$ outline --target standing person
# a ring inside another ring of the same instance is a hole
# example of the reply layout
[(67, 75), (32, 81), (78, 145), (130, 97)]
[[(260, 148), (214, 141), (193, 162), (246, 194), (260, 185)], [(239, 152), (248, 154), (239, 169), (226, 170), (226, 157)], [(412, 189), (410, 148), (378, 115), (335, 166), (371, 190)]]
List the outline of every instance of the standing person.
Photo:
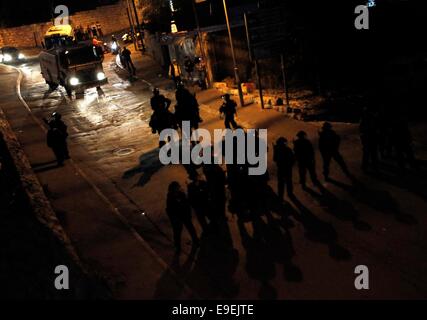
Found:
[(98, 37), (98, 32), (96, 24), (94, 24), (91, 26), (92, 32), (93, 37)]
[(87, 34), (89, 38), (89, 39), (93, 38), (94, 35), (93, 34), (92, 29), (90, 25), (87, 25), (87, 29), (85, 30), (87, 30)]
[(122, 52), (122, 56), (124, 61), (125, 67), (129, 72), (131, 76), (135, 76), (136, 74), (136, 69), (133, 63), (131, 55), (131, 51), (126, 47), (125, 46)]
[(208, 229), (208, 225), (207, 218), (210, 217), (211, 203), (207, 182), (196, 178), (192, 183), (188, 185), (188, 197), (191, 204), (195, 212), (200, 225), (205, 233)]
[(49, 128), (47, 134), (47, 144), (49, 148), (51, 148), (56, 158), (56, 159), (58, 166), (63, 166), (65, 158), (64, 150), (65, 150), (64, 142), (65, 140), (61, 131), (55, 126), (54, 121), (50, 121), (49, 124)]
[(98, 20), (96, 23), (96, 27), (99, 37), (103, 37), (104, 35), (102, 30), (102, 26), (100, 22)]
[[(154, 111), (149, 124), (152, 129), (153, 134), (158, 133), (160, 134), (164, 129), (171, 128), (175, 128), (176, 126), (174, 122), (173, 115), (169, 112), (169, 108), (171, 104), (171, 100), (160, 94), (158, 87), (153, 90), (153, 96), (151, 99), (151, 106), (153, 111)], [(159, 141), (159, 147), (161, 147), (166, 143), (163, 141)]]
[(235, 116), (237, 115), (237, 105), (235, 101), (231, 99), (230, 95), (226, 93), (223, 97), (223, 104), (220, 109), (220, 116), (224, 115), (225, 119), (225, 125), (226, 129), (231, 129), (232, 126), (234, 130), (238, 129), (238, 126), (235, 120)]
[(191, 237), (193, 242), (193, 246), (198, 246), (200, 242), (198, 237), (194, 226), (192, 222), (192, 213), (191, 206), (188, 199), (186, 195), (182, 190), (180, 185), (177, 181), (170, 184), (167, 197), (167, 206), (166, 211), (169, 218), (171, 222), (173, 230), (175, 247), (178, 254), (181, 252), (181, 240), (183, 228), (185, 226)]
[(306, 180), (307, 170), (310, 175), (311, 180), (315, 186), (320, 186), (320, 183), (317, 177), (315, 164), (315, 154), (313, 146), (311, 142), (307, 138), (307, 133), (301, 130), (297, 135), (298, 139), (294, 143), (294, 151), (296, 159), (298, 163), (299, 168), (300, 180), (302, 187), (305, 191), (307, 189), (306, 184)]
[(288, 145), (288, 141), (285, 137), (280, 137), (277, 141), (274, 147), (274, 162), (276, 163), (278, 172), (277, 171), (278, 185), (278, 195), (281, 201), (284, 199), (285, 190), (287, 186), (287, 191), (289, 198), (294, 197), (293, 190), (293, 169), (295, 162), (295, 156), (293, 151)]
[(406, 161), (413, 169), (417, 168), (416, 160), (414, 154), (412, 146), (413, 140), (408, 125), (405, 121), (401, 120), (395, 120), (392, 124), (391, 130), (391, 134), (392, 142), (396, 151), (397, 162), (400, 169), (404, 170), (406, 166)]
[(181, 68), (178, 63), (176, 59), (173, 59), (171, 64), (170, 67), (169, 75), (171, 79), (175, 82), (177, 89), (182, 80), (182, 73)]
[(196, 97), (180, 82), (177, 87), (176, 94), (176, 99), (177, 103), (176, 110), (175, 114), (178, 121), (181, 126), (183, 121), (190, 121), (192, 129), (198, 129), (199, 125), (202, 121), (200, 114), (200, 107)]
[(379, 139), (378, 135), (378, 128), (376, 119), (375, 115), (366, 108), (364, 108), (359, 128), (360, 130), (360, 137), (363, 149), (362, 169), (365, 173), (371, 164), (373, 169), (378, 172), (378, 143)]
[(324, 123), (322, 130), (319, 133), (319, 149), (323, 159), (323, 172), (325, 180), (328, 181), (330, 172), (330, 164), (332, 159), (335, 160), (347, 177), (352, 177), (345, 162), (339, 150), (340, 149), (341, 139), (339, 135), (334, 131), (332, 125), (328, 122)]
[(195, 64), (193, 60), (190, 59), (190, 57), (186, 56), (184, 60), (184, 67), (187, 74), (191, 82), (193, 79), (193, 73), (195, 68)]
[(52, 114), (52, 121), (55, 127), (61, 132), (63, 139), (64, 140), (62, 145), (64, 149), (63, 151), (65, 159), (70, 159), (68, 145), (67, 140), (69, 136), (68, 132), (68, 128), (66, 124), (63, 122), (61, 113), (56, 112)]

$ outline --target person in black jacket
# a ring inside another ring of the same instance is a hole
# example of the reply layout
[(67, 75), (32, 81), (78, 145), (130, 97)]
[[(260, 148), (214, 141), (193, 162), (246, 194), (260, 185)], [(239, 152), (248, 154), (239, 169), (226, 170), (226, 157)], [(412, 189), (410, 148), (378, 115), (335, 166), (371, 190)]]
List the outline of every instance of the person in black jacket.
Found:
[(316, 170), (315, 155), (313, 146), (311, 142), (307, 138), (307, 133), (301, 130), (297, 135), (298, 139), (294, 143), (294, 150), (295, 156), (299, 166), (300, 182), (304, 190), (307, 190), (306, 184), (306, 180), (307, 170), (310, 175), (312, 181), (315, 186), (320, 186), (320, 183), (317, 177)]
[(65, 158), (65, 147), (64, 145), (65, 141), (63, 133), (55, 124), (52, 120), (49, 123), (49, 128), (47, 134), (47, 144), (49, 148), (51, 148), (56, 158), (58, 165), (59, 166), (63, 166)]
[(284, 199), (285, 190), (287, 186), (288, 197), (293, 198), (293, 169), (295, 162), (295, 158), (294, 153), (288, 145), (288, 140), (282, 137), (277, 140), (276, 145), (274, 145), (274, 161), (277, 166), (278, 190), (278, 195), (281, 201)]
[(339, 135), (334, 131), (332, 125), (327, 121), (323, 126), (322, 130), (319, 133), (319, 149), (323, 159), (323, 173), (326, 181), (330, 180), (329, 179), (330, 169), (331, 160), (335, 160), (347, 177), (352, 177), (345, 162), (339, 150), (340, 149), (341, 139)]
[(186, 195), (178, 182), (172, 182), (169, 187), (167, 199), (167, 206), (166, 211), (169, 218), (171, 222), (173, 230), (175, 247), (178, 253), (182, 252), (181, 251), (181, 238), (184, 225), (191, 236), (193, 242), (193, 246), (198, 246), (200, 242), (198, 237), (194, 226), (192, 220), (192, 211), (190, 203)]
[(231, 98), (230, 94), (225, 94), (223, 97), (223, 103), (219, 110), (221, 116), (224, 115), (225, 121), (225, 129), (229, 129), (233, 128), (235, 130), (239, 128), (238, 124), (236, 122), (235, 118), (237, 114), (237, 105), (235, 101), (231, 99)]

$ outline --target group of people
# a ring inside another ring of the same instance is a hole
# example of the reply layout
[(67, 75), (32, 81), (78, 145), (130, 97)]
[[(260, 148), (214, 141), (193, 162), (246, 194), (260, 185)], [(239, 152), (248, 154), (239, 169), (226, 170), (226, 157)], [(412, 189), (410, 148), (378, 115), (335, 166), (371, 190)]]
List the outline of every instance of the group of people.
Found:
[[(178, 129), (184, 121), (190, 122), (191, 129), (197, 130), (200, 124), (203, 120), (200, 116), (200, 111), (199, 104), (195, 95), (190, 92), (181, 82), (176, 89), (175, 97), (176, 99), (175, 112), (173, 113), (169, 110), (171, 105), (172, 101), (161, 94), (159, 89), (155, 88), (153, 91), (153, 96), (151, 99), (151, 105), (153, 112), (150, 122), (150, 126), (152, 129), (153, 134), (160, 133), (165, 129)], [(160, 146), (164, 145), (165, 141), (161, 141)]]
[(400, 169), (404, 170), (407, 164), (416, 169), (417, 165), (412, 146), (412, 138), (408, 124), (404, 119), (394, 116), (390, 117), (377, 111), (368, 108), (364, 108), (360, 125), (360, 133), (363, 150), (362, 168), (365, 172), (371, 168), (375, 171), (378, 171), (379, 159), (384, 160), (395, 159)]
[[(286, 188), (289, 198), (294, 197), (293, 188), (293, 168), (297, 163), (301, 186), (303, 190), (307, 190), (307, 175), (308, 173), (314, 186), (321, 186), (316, 170), (316, 158), (313, 145), (305, 131), (301, 131), (297, 134), (297, 138), (294, 142), (294, 149), (291, 148), (287, 139), (282, 137), (278, 139), (274, 147), (274, 161), (277, 165), (278, 191), (279, 198), (283, 199)], [(327, 121), (319, 133), (319, 149), (323, 162), (323, 173), (325, 181), (330, 181), (330, 166), (333, 159), (338, 164), (345, 175), (351, 179), (353, 178), (340, 151), (341, 138), (333, 129), (332, 125)]]
[(95, 23), (91, 24), (90, 24), (85, 28), (81, 25), (75, 29), (75, 36), (78, 42), (79, 41), (84, 41), (89, 40), (95, 38), (100, 38), (104, 36), (104, 34), (102, 29), (102, 25), (98, 22)]
[(197, 83), (202, 90), (207, 89), (206, 78), (206, 74), (205, 65), (202, 59), (198, 58), (193, 59), (188, 56), (185, 56), (183, 62), (183, 69), (177, 59), (173, 59), (169, 67), (169, 77), (175, 82), (176, 86), (183, 82), (184, 78), (188, 80), (191, 83), (195, 83), (196, 75), (197, 73), (198, 77)]

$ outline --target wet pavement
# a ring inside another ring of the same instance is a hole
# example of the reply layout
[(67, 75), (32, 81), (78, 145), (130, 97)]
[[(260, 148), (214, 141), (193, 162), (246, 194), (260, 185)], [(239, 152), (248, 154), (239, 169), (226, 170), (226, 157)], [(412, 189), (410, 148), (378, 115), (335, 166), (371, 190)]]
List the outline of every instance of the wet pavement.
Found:
[[(107, 56), (104, 66), (110, 84), (103, 86), (103, 96), (94, 89), (88, 90), (82, 99), (70, 100), (62, 89), (49, 94), (36, 61), (21, 67), (23, 73), (22, 94), (32, 113), (39, 120), (55, 111), (60, 112), (69, 126), (72, 157), (93, 183), (125, 217), (157, 254), (192, 288), (202, 297), (212, 298), (269, 299), (316, 299), (427, 298), (427, 283), (424, 276), (427, 269), (427, 251), (425, 245), (427, 226), (425, 193), (426, 185), (416, 172), (401, 178), (391, 169), (379, 176), (364, 176), (360, 171), (360, 146), (356, 125), (336, 124), (336, 129), (343, 137), (343, 153), (352, 171), (361, 182), (351, 184), (338, 170), (333, 169), (334, 183), (323, 183), (328, 192), (321, 194), (317, 192), (303, 193), (296, 185), (298, 202), (287, 204), (285, 214), (273, 208), (267, 209), (254, 221), (243, 221), (227, 209), (228, 223), (223, 226), (221, 239), (206, 237), (199, 252), (193, 255), (188, 244), (181, 259), (175, 259), (172, 243), (172, 233), (165, 211), (167, 187), (175, 179), (185, 186), (188, 181), (187, 171), (181, 166), (163, 167), (158, 160), (158, 141), (148, 125), (151, 112), (149, 101), (151, 94), (150, 82), (162, 88), (170, 87), (170, 82), (158, 77), (159, 69), (148, 57), (136, 58), (139, 80), (130, 81), (124, 71), (116, 67), (113, 57)], [(272, 110), (261, 111), (255, 104), (239, 111), (239, 122), (246, 127), (269, 128), (269, 145), (281, 134), (291, 139), (300, 130), (304, 128), (316, 141), (320, 123), (304, 123), (289, 119)], [(202, 126), (211, 130), (224, 127), (218, 116), (219, 93), (213, 90), (198, 93), (204, 122)], [(357, 291), (354, 287), (354, 269), (359, 265), (368, 265), (371, 273), (371, 291)], [(166, 272), (159, 281), (157, 294), (161, 297), (170, 279), (170, 274)], [(275, 170), (269, 153), (269, 166), (271, 177), (269, 195), (276, 190)], [(25, 108), (13, 99), (15, 93), (3, 94), (3, 100), (26, 112)], [(11, 74), (2, 69), (0, 81), (7, 81)], [(165, 91), (172, 98), (173, 91)], [(32, 163), (37, 173), (37, 163)]]

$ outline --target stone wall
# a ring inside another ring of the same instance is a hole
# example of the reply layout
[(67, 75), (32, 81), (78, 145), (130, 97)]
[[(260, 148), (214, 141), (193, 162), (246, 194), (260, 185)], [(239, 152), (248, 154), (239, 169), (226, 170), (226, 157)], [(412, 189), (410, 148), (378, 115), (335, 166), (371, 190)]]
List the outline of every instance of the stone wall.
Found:
[[(127, 5), (125, 0), (122, 0), (114, 5), (103, 6), (93, 10), (78, 12), (70, 16), (70, 21), (73, 26), (77, 26), (81, 25), (86, 28), (87, 26), (97, 22), (97, 21), (101, 23), (104, 34), (108, 34), (120, 31), (129, 28), (129, 22), (127, 12)], [(11, 28), (0, 28), (0, 47), (5, 46), (12, 46), (22, 48), (29, 48), (39, 46), (41, 46), (41, 42), (48, 28), (52, 26), (52, 22), (34, 24)]]

